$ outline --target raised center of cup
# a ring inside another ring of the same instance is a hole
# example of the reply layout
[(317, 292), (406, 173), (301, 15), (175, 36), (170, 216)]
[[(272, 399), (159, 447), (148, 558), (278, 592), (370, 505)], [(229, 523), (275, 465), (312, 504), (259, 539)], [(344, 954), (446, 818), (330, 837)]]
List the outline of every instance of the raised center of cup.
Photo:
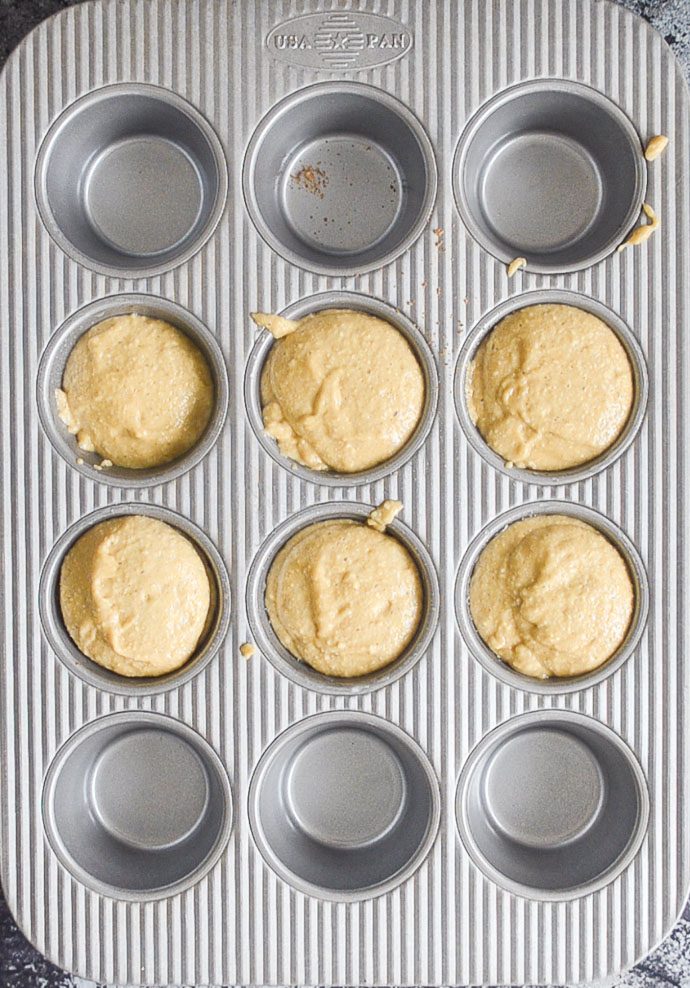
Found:
[(484, 773), (483, 784), (483, 797), (488, 815), (494, 827), (514, 842), (533, 847), (555, 847), (580, 837), (595, 821), (603, 803), (604, 783), (600, 769), (589, 747), (572, 733), (554, 729), (535, 728), (521, 731), (503, 742), (491, 757)]
[(482, 178), (482, 201), (488, 222), (496, 235), (517, 251), (545, 252), (561, 249), (581, 238), (597, 217), (602, 203), (603, 193), (601, 179), (594, 161), (585, 148), (569, 136), (552, 132), (534, 131), (514, 136), (504, 142), (487, 162)]
[(141, 849), (162, 849), (181, 842), (193, 832), (205, 814), (209, 797), (209, 785), (206, 771), (200, 758), (188, 743), (170, 732), (158, 729), (131, 730), (115, 738), (103, 751), (93, 768), (87, 798), (90, 809), (103, 828), (122, 843)]
[(173, 141), (154, 135), (141, 135), (121, 140), (109, 146), (95, 158), (86, 175), (84, 185), (85, 210), (93, 227), (104, 240), (124, 253), (140, 256), (157, 254), (172, 249), (189, 234), (198, 220), (203, 203), (203, 190), (198, 171), (188, 154)]
[(323, 845), (353, 848), (372, 843), (390, 831), (400, 817), (405, 805), (406, 791), (404, 777), (399, 761), (391, 747), (376, 733), (354, 728), (338, 728), (319, 732), (306, 740), (290, 762), (285, 780), (285, 797), (287, 809), (296, 827)]

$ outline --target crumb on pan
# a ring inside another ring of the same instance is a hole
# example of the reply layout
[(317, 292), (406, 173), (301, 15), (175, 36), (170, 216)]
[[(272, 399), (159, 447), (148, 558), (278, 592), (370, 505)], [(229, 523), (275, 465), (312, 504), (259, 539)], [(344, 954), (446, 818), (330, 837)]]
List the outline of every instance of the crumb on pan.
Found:
[(251, 642), (246, 642), (241, 644), (239, 649), (242, 656), (248, 661), (252, 656), (256, 654), (257, 649)]
[(660, 221), (654, 210), (648, 203), (644, 203), (642, 207), (643, 211), (649, 222), (643, 225), (638, 226), (634, 229), (626, 240), (617, 248), (619, 253), (629, 246), (637, 246), (646, 242), (660, 225)]
[(652, 161), (659, 157), (666, 149), (669, 143), (669, 138), (664, 135), (654, 135), (648, 142), (644, 152), (644, 156), (647, 161)]
[(291, 320), (275, 314), (259, 312), (251, 312), (250, 315), (252, 319), (259, 327), (267, 330), (273, 335), (275, 339), (280, 339), (295, 331), (299, 325), (299, 320)]
[(385, 500), (372, 511), (367, 519), (367, 525), (382, 533), (386, 530), (387, 526), (393, 521), (403, 508), (402, 502), (395, 500)]
[(513, 277), (519, 270), (527, 266), (527, 261), (525, 257), (515, 257), (509, 264), (507, 268), (507, 273), (508, 277)]

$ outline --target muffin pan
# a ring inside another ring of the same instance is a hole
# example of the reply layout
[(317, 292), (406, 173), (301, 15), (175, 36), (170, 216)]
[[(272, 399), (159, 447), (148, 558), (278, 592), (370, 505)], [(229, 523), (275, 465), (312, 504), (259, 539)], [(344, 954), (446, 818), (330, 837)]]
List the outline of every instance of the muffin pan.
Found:
[[(648, 952), (672, 926), (690, 886), (685, 580), (688, 569), (687, 471), (690, 181), (688, 94), (672, 55), (648, 25), (605, 0), (349, 2), (269, 2), (96, 0), (66, 10), (37, 29), (9, 60), (0, 84), (6, 135), (0, 153), (8, 181), (0, 201), (0, 312), (7, 342), (0, 350), (3, 658), (0, 667), (0, 759), (7, 811), (0, 816), (1, 880), (11, 907), (27, 936), (58, 964), (103, 984), (571, 984), (614, 975)], [(580, 469), (552, 475), (508, 468), (488, 449), (466, 414), (466, 368), (483, 336), (509, 311), (537, 301), (570, 301), (604, 318), (625, 345), (637, 394), (628, 426), (612, 450)], [(262, 431), (258, 380), (273, 340), (248, 318), (255, 309), (296, 317), (337, 305), (386, 317), (409, 340), (425, 376), (427, 402), (418, 430), (395, 458), (364, 474), (315, 473), (285, 459)], [(485, 650), (468, 616), (466, 590), (476, 556), (489, 537), (515, 518), (545, 510), (575, 515), (596, 525), (623, 552), (636, 588), (636, 614), (623, 649), (600, 669), (577, 680), (527, 681)], [(365, 680), (327, 680), (283, 651), (262, 602), (267, 568), (281, 544), (303, 525), (329, 516), (363, 519), (385, 497), (404, 502), (389, 532), (410, 550), (422, 575), (426, 610), (417, 637), (397, 662)], [(217, 600), (198, 654), (171, 676), (134, 684), (86, 661), (65, 633), (56, 594), (60, 563), (72, 541), (95, 522), (129, 512), (163, 518), (193, 540), (213, 575)], [(216, 406), (205, 436), (182, 460), (155, 471), (97, 470), (57, 419), (54, 393), (75, 340), (103, 317), (133, 310), (169, 320), (201, 347), (213, 374)], [(657, 211), (662, 225), (643, 247), (615, 250), (639, 219), (643, 199)], [(665, 155), (647, 166), (642, 147), (654, 133), (671, 137)], [(509, 280), (505, 264), (519, 254), (528, 266)], [(246, 661), (239, 649), (250, 640), (258, 651)]]
[(185, 261), (197, 251), (211, 233), (225, 205), (227, 178), (222, 147), (211, 127), (196, 110), (173, 92), (135, 84), (122, 84), (93, 91), (67, 108), (52, 126), (38, 154), (36, 173), (36, 200), (43, 222), (63, 249), (81, 263), (105, 274), (123, 277), (141, 277), (157, 273)]
[(248, 209), (260, 233), (286, 260), (320, 274), (353, 275), (386, 265), (402, 253), (419, 235), (429, 219), (436, 194), (436, 169), (432, 146), (423, 129), (408, 108), (381, 89), (356, 83), (325, 83), (304, 89), (277, 104), (260, 123), (250, 142), (243, 170), (244, 192)]
[(479, 867), (496, 883), (517, 894), (557, 900), (590, 893), (612, 881), (634, 857), (645, 834), (648, 816), (648, 795), (642, 769), (628, 748), (599, 722), (568, 710), (539, 710), (519, 716), (499, 726), (482, 740), (465, 763), (457, 792), (457, 820), (463, 842)]

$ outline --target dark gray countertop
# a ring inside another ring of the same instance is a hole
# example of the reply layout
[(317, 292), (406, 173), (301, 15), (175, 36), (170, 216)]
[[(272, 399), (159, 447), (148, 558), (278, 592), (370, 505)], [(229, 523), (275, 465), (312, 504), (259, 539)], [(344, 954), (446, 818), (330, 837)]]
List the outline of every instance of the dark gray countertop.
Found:
[[(0, 893), (0, 988), (92, 988), (81, 981), (75, 981), (52, 966), (36, 953), (17, 929)], [(616, 984), (615, 988), (690, 988), (690, 902), (682, 919), (667, 940), (642, 963)], [(690, 77), (690, 0), (617, 0), (622, 4), (650, 21), (671, 46), (683, 65), (687, 76)], [(72, 4), (72, 0), (0, 0), (0, 65), (28, 31), (46, 17)]]

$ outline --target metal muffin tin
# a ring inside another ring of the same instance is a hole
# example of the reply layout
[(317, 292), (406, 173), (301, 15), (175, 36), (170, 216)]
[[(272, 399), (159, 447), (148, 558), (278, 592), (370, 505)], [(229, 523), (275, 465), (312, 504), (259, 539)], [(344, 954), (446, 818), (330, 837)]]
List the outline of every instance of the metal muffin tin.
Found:
[[(690, 886), (688, 675), (686, 671), (687, 473), (690, 264), (690, 134), (687, 90), (670, 51), (648, 25), (605, 0), (322, 0), (92, 0), (40, 25), (9, 60), (0, 83), (4, 191), (0, 199), (0, 310), (6, 342), (0, 349), (3, 661), (0, 669), (1, 879), (11, 907), (28, 938), (60, 965), (101, 982), (128, 984), (570, 984), (610, 975), (633, 964), (670, 930)], [(249, 321), (250, 310), (301, 314), (343, 303), (384, 315), (408, 337), (426, 377), (427, 404), (420, 428), (394, 461), (363, 475), (318, 474), (286, 461), (261, 429), (258, 383), (271, 340)], [(484, 333), (507, 311), (534, 300), (573, 301), (607, 319), (632, 358), (637, 401), (617, 447), (580, 471), (553, 476), (508, 469), (488, 450), (468, 418), (463, 396), (467, 364)], [(465, 589), (478, 548), (510, 519), (535, 511), (570, 512), (593, 522), (621, 548), (634, 579), (638, 608), (629, 639), (608, 665), (579, 681), (528, 683), (482, 650), (467, 616)], [(261, 605), (266, 569), (283, 538), (321, 516), (360, 517), (387, 496), (406, 506), (390, 532), (410, 549), (422, 573), (427, 616), (407, 654), (381, 674), (359, 682), (328, 681), (281, 652)], [(97, 519), (141, 511), (169, 521), (196, 543), (215, 579), (218, 606), (198, 656), (172, 676), (139, 684), (110, 677), (76, 653), (63, 629), (55, 592), (60, 562), (72, 539)], [(72, 344), (92, 323), (123, 310), (169, 318), (203, 348), (213, 373), (217, 406), (206, 434), (186, 457), (156, 472), (97, 471), (57, 420), (53, 394)], [(645, 198), (661, 217), (661, 228), (643, 247), (615, 253)], [(655, 132), (672, 138), (665, 156), (646, 168), (641, 146)], [(528, 268), (509, 281), (504, 263), (520, 254)], [(238, 649), (248, 639), (261, 650), (246, 662)]]

